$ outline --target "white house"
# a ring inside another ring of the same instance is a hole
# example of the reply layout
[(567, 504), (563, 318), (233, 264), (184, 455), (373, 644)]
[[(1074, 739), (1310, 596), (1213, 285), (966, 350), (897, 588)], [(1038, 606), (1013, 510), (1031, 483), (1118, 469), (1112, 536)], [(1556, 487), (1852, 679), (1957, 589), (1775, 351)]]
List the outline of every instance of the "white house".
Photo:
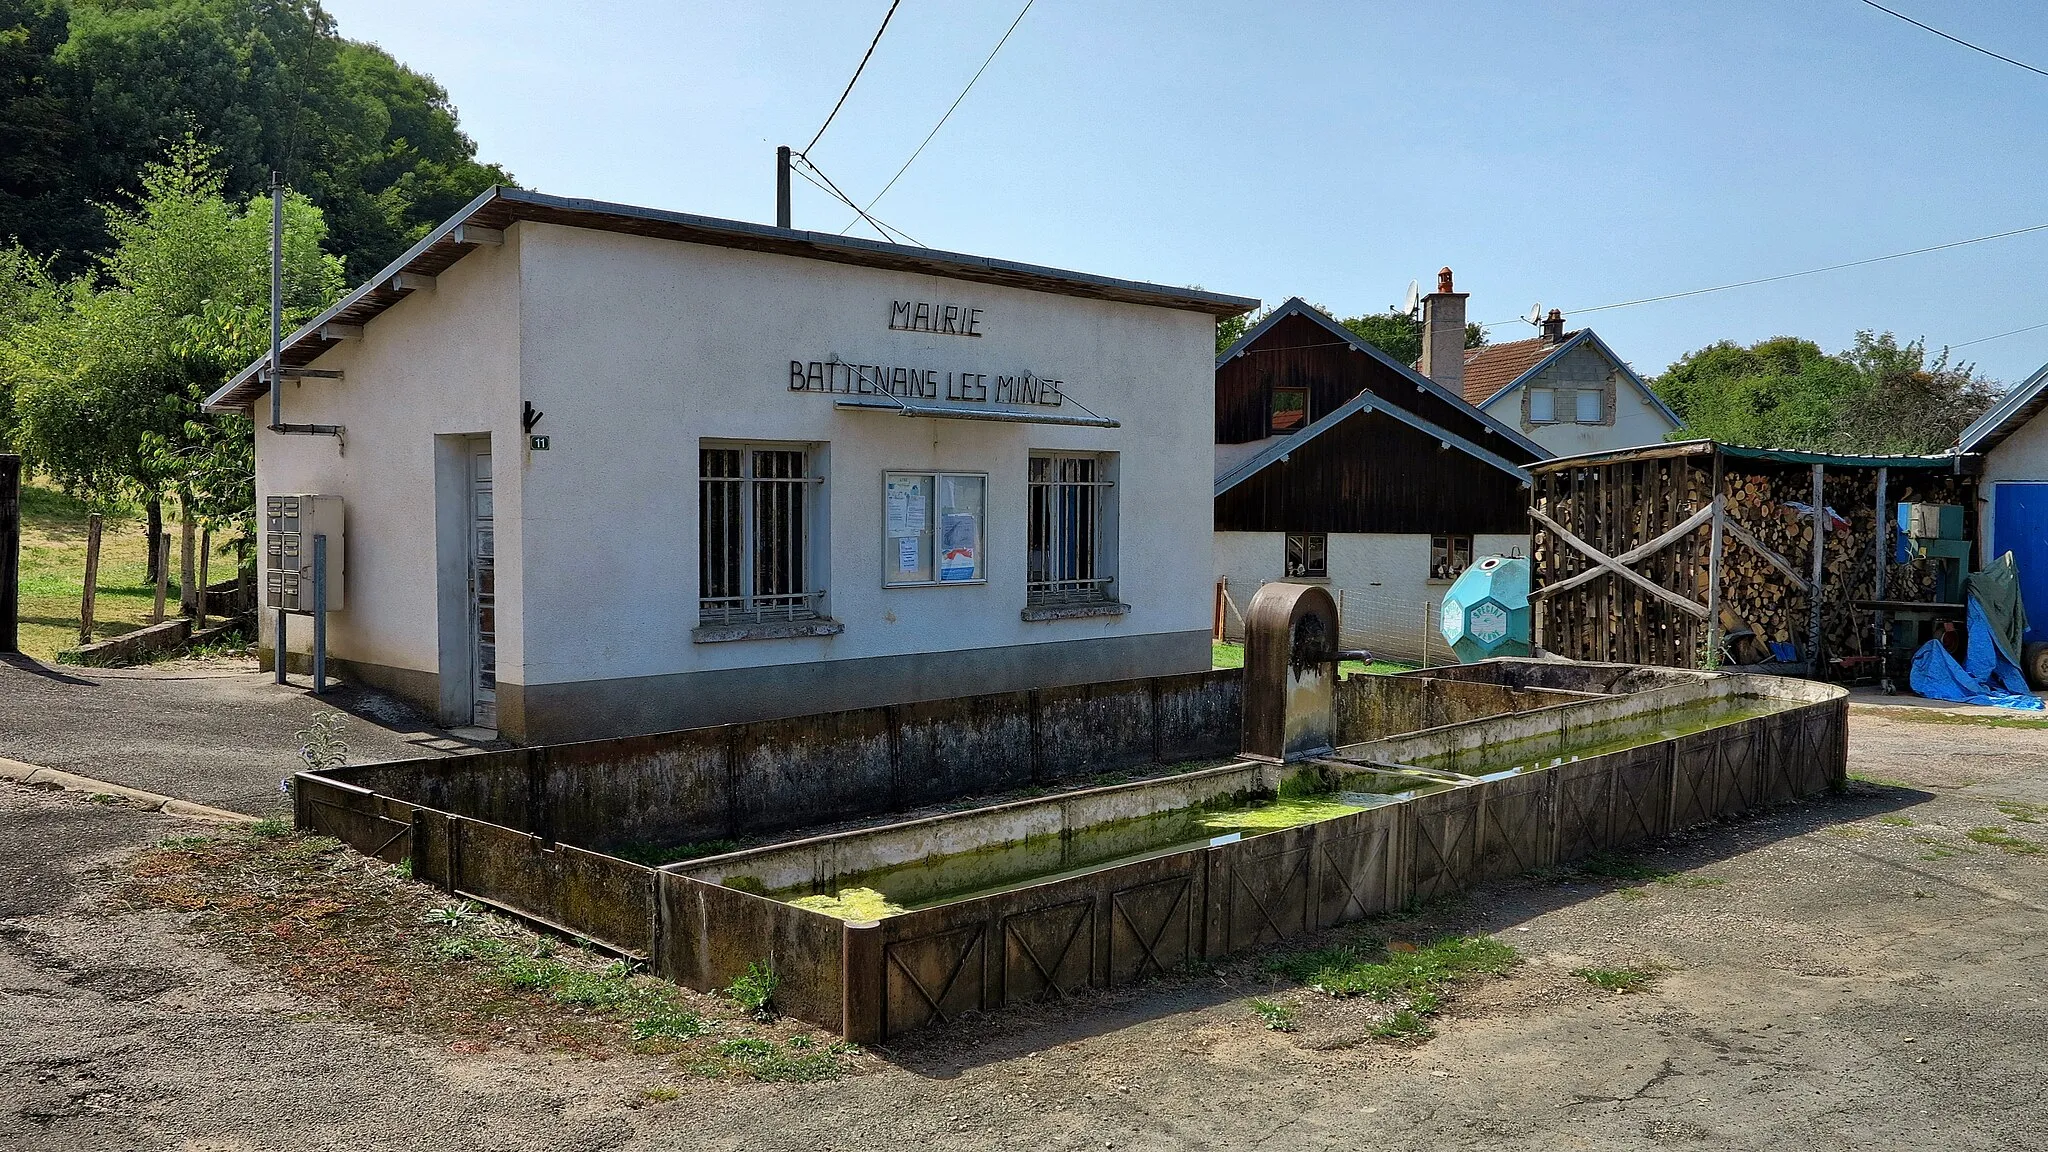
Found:
[(2029, 622), (2024, 663), (2037, 686), (2048, 687), (2048, 417), (2048, 366), (2043, 367), (2008, 393), (1958, 438), (1959, 453), (1981, 456), (1979, 499), (1984, 505), (1979, 516), (1979, 563), (2013, 552)]
[(1483, 346), (1465, 352), (1459, 386), (1468, 401), (1499, 420), (1512, 424), (1554, 456), (1562, 457), (1660, 443), (1681, 426), (1679, 418), (1615, 352), (1589, 328), (1566, 333), (1561, 313), (1552, 309), (1535, 338)]
[[(1209, 565), (1188, 562), (1188, 544), (1208, 541), (1214, 322), (1257, 301), (857, 239), (494, 188), (284, 344), (280, 420), (273, 418), (265, 362), (250, 365), (208, 400), (209, 408), (255, 413), (258, 505), (283, 493), (340, 496), (345, 513), (345, 586), (327, 624), (328, 653), (339, 671), (415, 700), (446, 723), (487, 725), (518, 741), (559, 741), (1208, 668)], [(311, 627), (291, 617), (286, 651), (307, 652)]]

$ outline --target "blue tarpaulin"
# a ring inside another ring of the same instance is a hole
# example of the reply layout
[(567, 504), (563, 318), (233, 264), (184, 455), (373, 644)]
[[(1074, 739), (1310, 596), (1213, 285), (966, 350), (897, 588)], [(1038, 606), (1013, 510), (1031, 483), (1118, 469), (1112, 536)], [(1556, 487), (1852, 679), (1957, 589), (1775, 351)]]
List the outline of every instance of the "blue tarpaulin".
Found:
[(1974, 594), (1968, 602), (1966, 660), (1960, 665), (1938, 640), (1931, 640), (1915, 653), (1910, 674), (1910, 685), (1918, 695), (1934, 699), (2028, 710), (2044, 710), (2044, 700), (2032, 694), (2020, 669), (2007, 658), (1994, 639), (1990, 621)]

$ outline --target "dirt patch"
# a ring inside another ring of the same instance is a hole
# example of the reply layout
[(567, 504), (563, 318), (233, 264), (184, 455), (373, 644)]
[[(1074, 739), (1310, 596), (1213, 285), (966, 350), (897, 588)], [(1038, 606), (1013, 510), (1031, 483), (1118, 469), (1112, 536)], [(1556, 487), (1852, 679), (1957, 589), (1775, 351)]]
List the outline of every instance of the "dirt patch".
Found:
[(772, 976), (732, 998), (698, 994), (648, 976), (636, 964), (550, 937), (406, 879), (402, 871), (348, 850), (336, 840), (259, 830), (252, 833), (172, 838), (132, 856), (116, 898), (132, 906), (185, 913), (188, 927), (235, 961), (272, 973), (296, 991), (376, 1028), (412, 1034), (466, 1055), (480, 1056), (500, 1048), (607, 1060), (624, 1052), (670, 1057), (675, 1067), (699, 1076), (789, 1080), (828, 1080), (862, 1067), (860, 1050), (772, 1013)]

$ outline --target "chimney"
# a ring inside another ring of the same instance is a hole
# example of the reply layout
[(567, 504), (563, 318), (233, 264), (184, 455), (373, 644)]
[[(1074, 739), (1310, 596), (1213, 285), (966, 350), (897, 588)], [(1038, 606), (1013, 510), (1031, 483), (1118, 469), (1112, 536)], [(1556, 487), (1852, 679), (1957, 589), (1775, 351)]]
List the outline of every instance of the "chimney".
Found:
[(1555, 344), (1564, 342), (1564, 321), (1560, 310), (1553, 308), (1541, 323), (1541, 339), (1546, 342)]
[(1437, 290), (1424, 298), (1422, 350), (1418, 368), (1423, 375), (1459, 395), (1463, 395), (1467, 294), (1454, 292), (1452, 269), (1445, 267), (1439, 271)]

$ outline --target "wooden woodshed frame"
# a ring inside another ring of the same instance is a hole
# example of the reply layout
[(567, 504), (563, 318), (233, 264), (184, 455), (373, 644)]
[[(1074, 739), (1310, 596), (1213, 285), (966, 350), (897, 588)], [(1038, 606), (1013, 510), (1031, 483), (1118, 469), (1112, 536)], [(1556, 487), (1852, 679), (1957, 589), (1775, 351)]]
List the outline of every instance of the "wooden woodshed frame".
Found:
[[(1928, 561), (1895, 562), (1890, 529), (1898, 502), (1956, 503), (1965, 509), (1965, 538), (1976, 539), (1975, 479), (1962, 473), (1956, 456), (1848, 456), (1690, 441), (1556, 459), (1530, 466), (1534, 640), (1540, 649), (1565, 658), (1681, 667), (1751, 667), (1809, 675), (1831, 655), (1875, 654), (1874, 615), (1854, 609), (1855, 600), (1927, 599), (1936, 573)], [(1793, 662), (1736, 659), (1728, 650), (1745, 628), (1760, 642), (1791, 642), (1798, 652)], [(1830, 507), (1837, 515), (1825, 529), (1821, 521)]]

